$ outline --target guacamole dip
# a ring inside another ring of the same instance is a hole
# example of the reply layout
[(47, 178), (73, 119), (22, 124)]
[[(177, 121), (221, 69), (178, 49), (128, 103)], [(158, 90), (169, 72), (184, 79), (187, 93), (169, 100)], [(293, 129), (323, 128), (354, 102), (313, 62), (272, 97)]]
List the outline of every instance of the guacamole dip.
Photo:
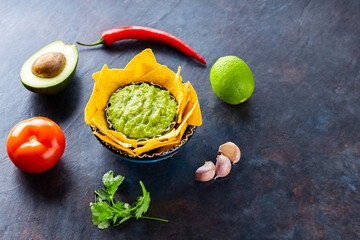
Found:
[(106, 109), (107, 119), (114, 129), (124, 134), (128, 137), (137, 139), (142, 138), (149, 138), (154, 137), (167, 131), (174, 120), (177, 107), (177, 102), (173, 99), (168, 91), (147, 83), (130, 85), (118, 90), (110, 96), (108, 108)]

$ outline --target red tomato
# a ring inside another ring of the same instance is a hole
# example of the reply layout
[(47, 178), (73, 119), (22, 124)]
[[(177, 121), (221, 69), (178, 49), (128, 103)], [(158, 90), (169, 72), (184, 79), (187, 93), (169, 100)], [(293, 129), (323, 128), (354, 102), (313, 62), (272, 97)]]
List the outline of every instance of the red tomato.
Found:
[(32, 173), (39, 173), (50, 169), (56, 164), (63, 154), (65, 149), (65, 136), (61, 129), (56, 123), (49, 119), (44, 117), (35, 117), (18, 123), (11, 131), (7, 140), (7, 153), (13, 163), (20, 169), (25, 172)]

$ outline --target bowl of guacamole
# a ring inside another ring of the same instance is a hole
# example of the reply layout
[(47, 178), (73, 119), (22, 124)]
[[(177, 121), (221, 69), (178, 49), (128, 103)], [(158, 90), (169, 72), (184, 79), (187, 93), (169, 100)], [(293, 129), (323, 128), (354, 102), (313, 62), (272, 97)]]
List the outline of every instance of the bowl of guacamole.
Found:
[(176, 74), (166, 66), (157, 63), (151, 49), (146, 49), (132, 59), (124, 69), (109, 69), (105, 64), (102, 70), (93, 74), (94, 86), (92, 94), (85, 108), (85, 121), (91, 128), (93, 133), (99, 142), (107, 148), (122, 158), (134, 162), (155, 162), (169, 158), (179, 151), (189, 140), (195, 132), (196, 128), (202, 124), (200, 105), (195, 90), (189, 81), (184, 82), (180, 75), (181, 67)]

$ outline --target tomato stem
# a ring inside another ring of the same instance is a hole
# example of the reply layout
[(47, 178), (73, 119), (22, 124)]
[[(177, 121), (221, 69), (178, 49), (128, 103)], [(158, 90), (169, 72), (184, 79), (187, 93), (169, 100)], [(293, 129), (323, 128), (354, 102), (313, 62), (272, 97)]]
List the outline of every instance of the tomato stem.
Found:
[(37, 138), (36, 140), (36, 136), (31, 136), (29, 139), (29, 140), (31, 143), (36, 142)]

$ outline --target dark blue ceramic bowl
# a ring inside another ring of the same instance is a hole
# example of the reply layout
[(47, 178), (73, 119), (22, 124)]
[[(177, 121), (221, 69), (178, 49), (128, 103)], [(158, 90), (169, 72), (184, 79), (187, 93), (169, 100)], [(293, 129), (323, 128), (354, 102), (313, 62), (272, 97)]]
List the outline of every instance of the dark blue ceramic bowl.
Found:
[[(169, 150), (165, 152), (156, 152), (156, 150), (153, 150), (142, 154), (138, 156), (129, 155), (129, 154), (121, 150), (115, 148), (94, 135), (101, 144), (106, 148), (115, 154), (122, 159), (132, 162), (137, 163), (152, 163), (157, 162), (168, 159), (169, 158), (173, 156), (185, 145), (194, 134), (196, 129), (196, 126), (188, 126), (184, 134), (180, 143)], [(92, 131), (95, 131), (95, 127), (91, 126)]]

